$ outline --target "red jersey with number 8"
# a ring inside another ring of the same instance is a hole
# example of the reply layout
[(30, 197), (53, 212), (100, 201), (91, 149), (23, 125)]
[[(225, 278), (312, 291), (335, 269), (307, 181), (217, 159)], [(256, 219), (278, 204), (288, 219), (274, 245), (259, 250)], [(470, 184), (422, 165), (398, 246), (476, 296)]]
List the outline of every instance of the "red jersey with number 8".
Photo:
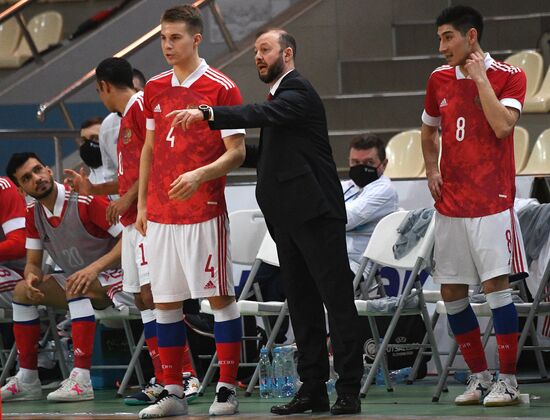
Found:
[[(513, 131), (507, 138), (499, 139), (491, 127), (483, 111), (477, 87), (474, 81), (464, 76), (459, 67), (444, 65), (433, 71), (428, 81), (422, 120), (425, 125), (441, 127), (441, 151), (440, 170), (443, 182), (440, 199), (436, 201), (435, 206), (438, 212), (448, 217), (480, 217), (501, 212), (513, 206), (515, 194), (515, 173)], [(525, 95), (526, 85), (525, 74), (520, 68), (496, 61), (486, 54), (485, 65), (488, 79), (498, 99), (504, 106), (516, 109), (521, 112)]]
[(186, 200), (170, 200), (168, 195), (172, 182), (180, 175), (211, 163), (215, 161), (226, 151), (223, 138), (236, 133), (244, 133), (244, 130), (211, 130), (206, 122), (195, 123), (190, 129), (184, 131), (181, 126), (171, 127), (172, 118), (166, 118), (167, 114), (177, 109), (195, 108), (202, 104), (213, 106), (220, 105), (239, 105), (243, 102), (240, 93), (234, 82), (218, 71), (210, 68), (203, 59), (198, 68), (180, 85), (172, 70), (160, 74), (150, 79), (144, 89), (144, 113), (147, 120), (147, 129), (155, 132), (152, 163), (149, 178), (147, 202), (147, 219), (158, 223), (169, 224), (191, 224), (203, 222), (218, 216), (226, 211), (224, 192), (226, 178), (222, 177), (203, 183), (193, 195)]

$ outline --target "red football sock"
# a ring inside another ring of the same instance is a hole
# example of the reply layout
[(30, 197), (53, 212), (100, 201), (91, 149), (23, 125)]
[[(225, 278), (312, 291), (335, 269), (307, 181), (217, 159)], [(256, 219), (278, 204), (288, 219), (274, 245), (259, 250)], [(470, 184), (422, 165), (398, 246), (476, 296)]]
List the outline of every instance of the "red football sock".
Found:
[(161, 360), (160, 358), (158, 346), (158, 341), (156, 335), (145, 340), (147, 345), (150, 357), (153, 365), (156, 381), (160, 384), (164, 384), (164, 378)]
[(74, 367), (90, 370), (92, 362), (93, 347), (95, 335), (96, 325), (95, 320), (81, 320), (77, 319), (72, 321), (73, 352), (74, 354)]
[(188, 344), (185, 344), (182, 354), (182, 373), (185, 373), (190, 372), (192, 376), (197, 376), (195, 369), (194, 369), (192, 360), (191, 355)]
[(23, 323), (14, 322), (13, 326), (13, 330), (17, 347), (20, 367), (28, 369), (37, 370), (37, 364), (38, 354), (37, 352), (40, 335), (40, 325), (37, 318), (36, 323), (25, 324)]
[(456, 334), (455, 337), (465, 361), (472, 373), (478, 373), (487, 370), (487, 363), (480, 335), (480, 330), (479, 327), (464, 334)]
[(507, 374), (516, 374), (516, 365), (518, 345), (518, 333), (510, 333), (508, 334), (496, 334), (496, 338), (498, 349), (500, 368), (500, 373)]
[(175, 346), (171, 347), (158, 347), (161, 362), (162, 360), (162, 367), (164, 379), (164, 385), (182, 385), (182, 358), (181, 354), (183, 350), (183, 346)]
[(220, 368), (220, 373), (219, 382), (222, 382), (230, 384), (235, 384), (240, 359), (241, 341), (237, 342), (223, 343), (217, 342), (216, 347)]

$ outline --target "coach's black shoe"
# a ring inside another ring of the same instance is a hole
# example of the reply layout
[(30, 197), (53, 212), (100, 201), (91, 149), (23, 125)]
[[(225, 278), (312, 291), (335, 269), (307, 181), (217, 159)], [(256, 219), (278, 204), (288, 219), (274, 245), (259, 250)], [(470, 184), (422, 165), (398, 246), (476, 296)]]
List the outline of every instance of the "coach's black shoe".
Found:
[(344, 395), (338, 397), (337, 400), (331, 408), (330, 410), (332, 415), (356, 414), (361, 412), (361, 403), (359, 397), (355, 395), (344, 394)]
[(330, 409), (328, 395), (316, 395), (308, 393), (302, 393), (298, 392), (288, 404), (272, 406), (271, 409), (271, 413), (282, 415), (286, 415), (302, 413), (309, 411), (315, 413), (328, 412)]

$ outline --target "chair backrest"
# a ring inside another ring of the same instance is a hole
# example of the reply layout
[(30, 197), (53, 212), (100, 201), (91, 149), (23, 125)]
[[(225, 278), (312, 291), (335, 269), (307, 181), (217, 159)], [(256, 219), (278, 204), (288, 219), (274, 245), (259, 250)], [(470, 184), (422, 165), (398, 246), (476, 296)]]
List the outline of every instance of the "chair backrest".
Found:
[(524, 50), (510, 56), (504, 60), (507, 63), (523, 69), (526, 75), (527, 82), (526, 91), (526, 96), (529, 97), (533, 96), (538, 90), (542, 80), (543, 74), (543, 58), (539, 53), (533, 50)]
[(528, 161), (521, 173), (523, 175), (546, 174), (550, 174), (550, 129), (547, 129), (540, 134), (535, 143), (532, 150)]
[(233, 212), (229, 214), (230, 231), (231, 239), (231, 257), (233, 262), (245, 265), (252, 265), (254, 261), (267, 230), (264, 217), (258, 208), (253, 210), (242, 210)]
[(529, 148), (529, 135), (528, 131), (524, 128), (517, 125), (514, 129), (514, 153), (516, 173), (520, 173), (525, 166), (527, 161)]
[(14, 17), (0, 24), (0, 56), (8, 56), (13, 54), (19, 44), (21, 37), (21, 28)]
[(424, 172), (424, 162), (421, 145), (420, 130), (409, 130), (399, 133), (390, 139), (386, 147), (386, 152), (388, 163), (384, 174), (390, 178), (403, 178), (418, 177)]
[(435, 216), (431, 220), (423, 238), (419, 240), (409, 253), (398, 259), (394, 258), (393, 247), (399, 236), (397, 229), (401, 223), (409, 213), (408, 211), (397, 211), (381, 219), (376, 226), (369, 242), (363, 256), (374, 262), (383, 266), (406, 269), (413, 269), (419, 257), (426, 259), (430, 257), (434, 241), (434, 230)]
[(268, 231), (266, 231), (264, 238), (261, 244), (258, 252), (256, 258), (266, 263), (279, 267), (279, 262), (276, 245), (273, 239)]
[[(63, 19), (61, 14), (55, 11), (48, 11), (35, 16), (27, 23), (27, 28), (39, 52), (45, 51), (47, 48), (60, 42), (62, 38), (63, 23)], [(27, 42), (23, 39), (20, 44), (17, 53), (21, 55), (30, 55), (31, 52)]]

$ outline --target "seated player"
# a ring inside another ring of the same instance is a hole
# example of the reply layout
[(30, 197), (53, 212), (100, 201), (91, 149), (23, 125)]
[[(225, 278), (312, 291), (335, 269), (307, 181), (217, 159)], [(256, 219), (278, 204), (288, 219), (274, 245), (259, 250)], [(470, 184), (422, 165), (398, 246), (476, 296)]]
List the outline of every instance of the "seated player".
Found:
[[(80, 174), (69, 169), (64, 172), (71, 178), (67, 181), (75, 185), (75, 190), (81, 193), (97, 195), (109, 195), (120, 194), (120, 199), (110, 202), (107, 212), (107, 217), (110, 223), (116, 223), (120, 215), (120, 221), (124, 227), (122, 235), (122, 266), (124, 273), (123, 290), (134, 295), (136, 305), (141, 312), (146, 342), (154, 366), (155, 376), (143, 390), (125, 399), (125, 403), (132, 405), (150, 404), (155, 402), (162, 391), (164, 382), (163, 373), (158, 351), (157, 330), (153, 299), (151, 291), (146, 243), (143, 236), (134, 227), (137, 211), (137, 194), (140, 156), (145, 136), (145, 117), (143, 113), (143, 92), (136, 92), (133, 82), (134, 73), (129, 62), (122, 58), (106, 58), (96, 68), (97, 90), (100, 98), (109, 111), (121, 115), (119, 137), (117, 142), (118, 156), (118, 180), (93, 185), (82, 170)], [(200, 385), (193, 367), (187, 345), (182, 353), (183, 361), (184, 388), (188, 402), (196, 397)]]
[(0, 290), (0, 307), (7, 308), (11, 308), (12, 302), (12, 292), (16, 285), (22, 278), (25, 262), (24, 258), (26, 254), (25, 245), (25, 226), (26, 204), (24, 198), (17, 190), (16, 186), (7, 177), (0, 177)]
[[(68, 308), (72, 322), (74, 365), (69, 377), (61, 383), (60, 388), (48, 394), (48, 401), (74, 401), (89, 400), (94, 398), (90, 375), (95, 328), (94, 308), (106, 309), (112, 306), (130, 305), (133, 298), (120, 290), (122, 271), (118, 268), (120, 263), (121, 245), (119, 238), (122, 227), (118, 224), (111, 225), (106, 221), (107, 200), (102, 197), (82, 196), (65, 188), (62, 184), (54, 182), (52, 171), (33, 152), (13, 154), (9, 161), (6, 172), (19, 189), (34, 198), (35, 202), (28, 206), (26, 218), (26, 236), (27, 260), (24, 272), (24, 281), (19, 282), (14, 290), (13, 303), (14, 334), (18, 350), (20, 370), (1, 390), (2, 401), (32, 400), (41, 398), (41, 389), (37, 367), (37, 348), (40, 332), (37, 304), (58, 308)], [(45, 275), (42, 270), (43, 252), (48, 252), (54, 263), (64, 271), (63, 275)]]

